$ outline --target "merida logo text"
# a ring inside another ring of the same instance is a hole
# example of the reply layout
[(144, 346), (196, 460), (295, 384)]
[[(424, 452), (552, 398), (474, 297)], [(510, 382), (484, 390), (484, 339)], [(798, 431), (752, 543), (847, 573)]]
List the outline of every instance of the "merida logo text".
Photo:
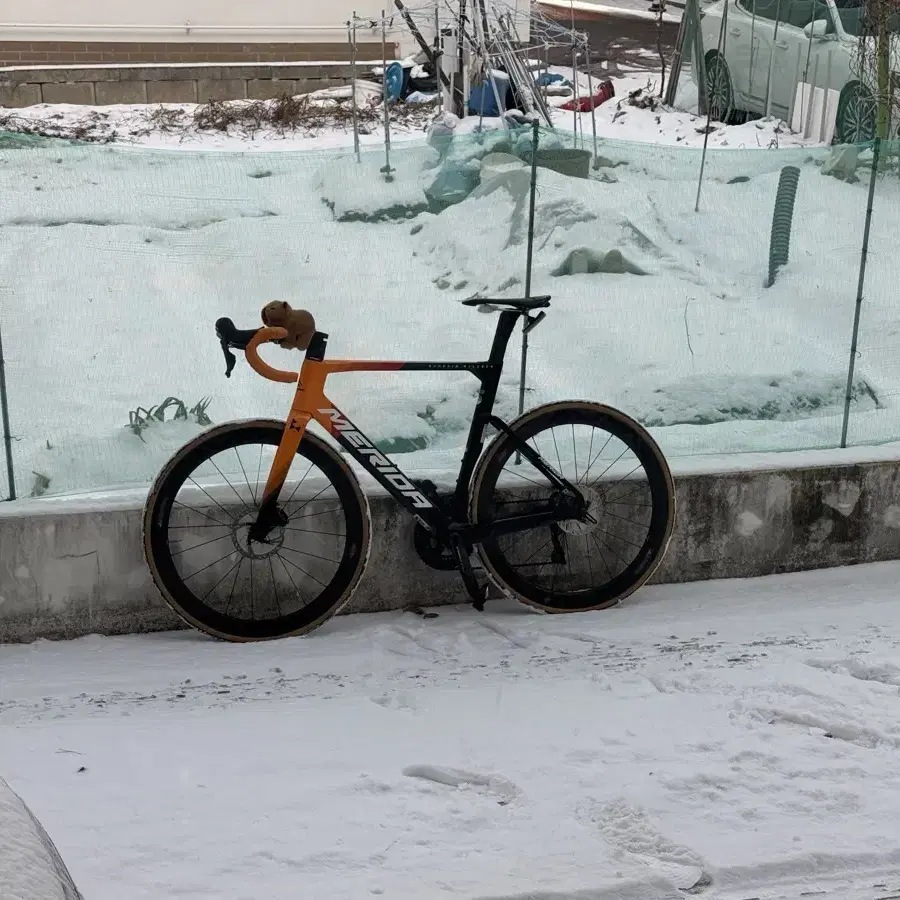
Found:
[(337, 432), (363, 456), (369, 459), (373, 466), (384, 478), (392, 486), (412, 502), (413, 507), (420, 509), (432, 508), (432, 504), (388, 459), (375, 448), (367, 438), (363, 435), (336, 409), (319, 409), (318, 412), (330, 418), (333, 430)]

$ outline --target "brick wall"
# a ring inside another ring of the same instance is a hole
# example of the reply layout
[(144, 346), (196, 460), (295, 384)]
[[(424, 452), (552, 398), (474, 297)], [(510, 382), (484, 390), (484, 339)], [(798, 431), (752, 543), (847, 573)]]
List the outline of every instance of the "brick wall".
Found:
[[(219, 63), (252, 62), (261, 63), (326, 61), (345, 61), (349, 59), (347, 43), (227, 43), (185, 42), (157, 43), (16, 41), (0, 41), (0, 66), (80, 65), (126, 63)], [(377, 59), (382, 55), (380, 43), (359, 43), (359, 59)], [(388, 48), (389, 58), (397, 52), (391, 44)]]

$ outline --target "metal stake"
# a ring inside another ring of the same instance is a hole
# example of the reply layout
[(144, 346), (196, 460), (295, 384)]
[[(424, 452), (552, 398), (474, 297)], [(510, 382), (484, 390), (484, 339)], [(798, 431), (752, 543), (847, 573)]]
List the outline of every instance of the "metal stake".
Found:
[[(532, 126), (533, 132), (528, 229), (526, 266), (525, 289), (525, 298), (529, 299), (531, 295), (535, 214), (537, 167), (539, 140), (539, 125), (536, 120)], [(524, 409), (525, 384), (528, 344), (527, 317), (523, 321), (522, 350), (520, 372), (519, 405), (520, 416)]]
[[(771, 87), (774, 59), (774, 45), (778, 38), (778, 33), (781, 4), (781, 0), (778, 0), (776, 11), (776, 16), (773, 34), (773, 48), (770, 54), (770, 58), (767, 76), (767, 80), (765, 98), (765, 117), (768, 118), (771, 113)], [(727, 3), (724, 8), (727, 10)]]
[(598, 156), (598, 144), (596, 118), (596, 104), (594, 100), (594, 96), (591, 68), (591, 55), (588, 41), (586, 38), (585, 43), (585, 48), (588, 82), (589, 94), (591, 106), (594, 158), (594, 164), (596, 167)]
[(354, 136), (354, 151), (358, 162), (361, 162), (360, 153), (360, 142), (356, 90), (356, 11), (352, 12), (352, 22), (348, 24), (348, 39), (350, 46), (351, 84), (351, 101), (352, 121)]
[(819, 141), (824, 144), (827, 117), (828, 103), (831, 77), (832, 55), (830, 48), (827, 56), (826, 75), (825, 84), (823, 90), (823, 98), (819, 136)]
[(386, 11), (381, 11), (382, 19), (381, 23), (382, 37), (383, 77), (383, 116), (385, 151), (385, 165), (381, 170), (388, 181), (392, 180), (392, 169), (390, 163), (390, 121), (388, 103), (388, 90), (386, 74), (387, 67), (386, 54)]
[(16, 500), (16, 492), (12, 453), (12, 438), (10, 430), (10, 424), (7, 391), (5, 373), (5, 364), (2, 345), (2, 334), (0, 334), (0, 416), (2, 420), (3, 435), (7, 473), (9, 500)]
[[(436, 0), (434, 13), (435, 15), (435, 65), (436, 69), (443, 69), (443, 44), (440, 26), (439, 6)], [(438, 115), (442, 113), (444, 105), (444, 88), (441, 81), (440, 71), (436, 71), (436, 75), (439, 91), (439, 98)], [(450, 89), (452, 97), (452, 80)]]
[(858, 336), (863, 298), (870, 232), (875, 190), (880, 153), (881, 139), (875, 137), (872, 166), (863, 236), (859, 274), (850, 353), (840, 448), (846, 448), (848, 430), (851, 395), (858, 344)]
[[(695, 212), (699, 212), (699, 205), (707, 151), (708, 139), (711, 123), (712, 105), (707, 101), (707, 121), (704, 138), (697, 192), (695, 204)], [(720, 25), (720, 30), (717, 48), (717, 58), (722, 59), (725, 29), (727, 21), (728, 5), (727, 3), (723, 5), (723, 13)]]

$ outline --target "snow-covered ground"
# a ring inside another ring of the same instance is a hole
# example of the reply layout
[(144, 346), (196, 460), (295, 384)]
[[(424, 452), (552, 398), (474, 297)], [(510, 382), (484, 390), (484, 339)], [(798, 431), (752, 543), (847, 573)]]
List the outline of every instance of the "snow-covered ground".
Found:
[(203, 896), (224, 900), (388, 897), (401, 900), (500, 898), (673, 900), (691, 894), (719, 900), (813, 896), (857, 900), (893, 897), (900, 887), (900, 774), (896, 762), (900, 738), (900, 612), (895, 598), (900, 564), (891, 563), (762, 579), (647, 588), (619, 609), (571, 617), (543, 617), (498, 601), (480, 615), (467, 608), (443, 608), (434, 620), (401, 613), (342, 617), (310, 637), (263, 645), (221, 645), (190, 632), (0, 647), (0, 772), (42, 820), (87, 900), (181, 900)]
[[(8, 111), (8, 127), (19, 130), (38, 130), (43, 134), (107, 142), (118, 145), (159, 149), (255, 151), (321, 151), (353, 147), (353, 136), (347, 109), (339, 117), (342, 123), (308, 124), (301, 127), (265, 127), (238, 123), (224, 130), (209, 126), (210, 117), (202, 115), (208, 108), (194, 104), (171, 104), (162, 106), (124, 105), (89, 107), (65, 104), (45, 104)], [(636, 90), (649, 97), (659, 94), (659, 77), (643, 71), (610, 76), (617, 96), (596, 109), (596, 125), (599, 138), (699, 147), (703, 145), (706, 120), (679, 109), (640, 108), (623, 101)], [(754, 148), (813, 146), (815, 142), (791, 133), (785, 124), (774, 118), (743, 125), (727, 127), (714, 123), (708, 141), (709, 147)], [(396, 115), (392, 126), (391, 141), (398, 144), (421, 141), (434, 110), (412, 104)], [(562, 130), (577, 130), (589, 144), (592, 140), (592, 116), (556, 110), (553, 123)], [(363, 148), (381, 147), (385, 138), (379, 115), (367, 122), (359, 139)], [(584, 72), (579, 75), (579, 96), (588, 96), (589, 86), (596, 90), (605, 76), (595, 76), (590, 82)], [(359, 90), (360, 105), (376, 104), (378, 98), (368, 86)], [(233, 101), (234, 108), (258, 109), (261, 101)], [(683, 78), (683, 94), (691, 94), (690, 70), (687, 66)], [(572, 69), (553, 65), (548, 71), (572, 77)], [(653, 51), (647, 50), (648, 60), (659, 59)], [(473, 128), (478, 122), (473, 118), (468, 125)], [(678, 103), (690, 110), (691, 103)], [(558, 104), (551, 96), (550, 105)], [(201, 126), (197, 125), (198, 110)]]
[[(145, 135), (142, 141), (170, 142), (169, 149), (114, 144), (3, 150), (0, 270), (2, 324), (19, 490), (53, 493), (149, 482), (172, 451), (199, 428), (189, 421), (151, 427), (138, 436), (128, 429), (129, 413), (175, 396), (190, 406), (207, 397), (212, 422), (257, 415), (284, 417), (289, 395), (241, 365), (229, 382), (212, 326), (224, 314), (251, 328), (265, 302), (284, 299), (313, 311), (320, 329), (330, 333), (329, 354), (362, 358), (471, 359), (487, 354), (495, 319), (460, 305), (467, 296), (521, 295), (525, 276), (526, 243), (522, 172), (439, 213), (427, 210), (426, 190), (442, 170), (473, 171), (488, 150), (509, 149), (498, 123), (468, 119), (445, 157), (411, 131), (391, 147), (392, 182), (384, 180), (384, 149), (368, 145), (358, 164), (347, 146), (349, 133), (328, 132), (316, 152), (274, 152), (292, 146), (289, 136), (225, 137), (255, 152), (209, 152), (216, 142), (194, 131), (179, 145), (202, 152), (175, 152), (172, 134)], [(548, 321), (532, 334), (527, 404), (584, 396), (618, 405), (650, 425), (669, 456), (834, 447), (838, 442), (866, 201), (866, 168), (854, 185), (821, 174), (827, 149), (803, 146), (772, 121), (713, 129), (699, 213), (694, 208), (704, 123), (686, 113), (637, 105), (645, 76), (617, 80), (617, 97), (598, 110), (599, 166), (587, 181), (539, 170), (533, 290), (555, 296)], [(334, 378), (328, 392), (373, 438), (426, 449), (403, 456), (404, 469), (446, 474), (457, 464), (478, 383), (465, 374), (375, 374)], [(900, 388), (900, 330), (892, 262), (893, 236), (900, 227), (899, 182), (886, 177), (877, 189), (850, 437), (857, 444), (900, 439), (894, 396)], [(772, 289), (764, 289), (773, 201), (780, 169), (790, 163), (801, 167), (789, 263)], [(514, 414), (518, 391), (515, 341), (499, 397), (501, 413)], [(590, 116), (582, 116), (578, 136), (560, 130), (551, 142), (593, 147)], [(572, 128), (572, 114), (559, 111), (557, 123)], [(384, 221), (337, 221), (355, 215)], [(282, 367), (290, 358), (272, 350)]]

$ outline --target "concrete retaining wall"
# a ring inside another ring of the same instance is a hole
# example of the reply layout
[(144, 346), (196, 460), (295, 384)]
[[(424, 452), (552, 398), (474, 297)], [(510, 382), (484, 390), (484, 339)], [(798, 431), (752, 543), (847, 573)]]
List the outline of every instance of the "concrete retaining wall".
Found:
[[(888, 461), (712, 474), (676, 473), (678, 505), (676, 530), (668, 555), (655, 580), (665, 582), (754, 576), (900, 558), (900, 461)], [(90, 633), (119, 634), (181, 627), (154, 589), (141, 553), (141, 493), (110, 495), (105, 512), (79, 508), (78, 501), (36, 500), (0, 505), (0, 641), (27, 641), (39, 638), (70, 638)], [(458, 574), (433, 571), (420, 562), (412, 547), (412, 520), (387, 497), (372, 497), (373, 547), (368, 570), (348, 612), (399, 609), (411, 604), (428, 605), (467, 602)]]
[[(203, 65), (134, 65), (28, 68), (0, 68), (0, 106), (19, 108), (45, 103), (66, 103), (84, 105), (183, 103), (204, 103), (210, 100), (269, 99), (286, 94), (295, 95), (351, 83), (351, 66), (346, 63), (261, 63), (257, 64)], [(377, 63), (359, 62), (359, 71), (364, 71)]]

